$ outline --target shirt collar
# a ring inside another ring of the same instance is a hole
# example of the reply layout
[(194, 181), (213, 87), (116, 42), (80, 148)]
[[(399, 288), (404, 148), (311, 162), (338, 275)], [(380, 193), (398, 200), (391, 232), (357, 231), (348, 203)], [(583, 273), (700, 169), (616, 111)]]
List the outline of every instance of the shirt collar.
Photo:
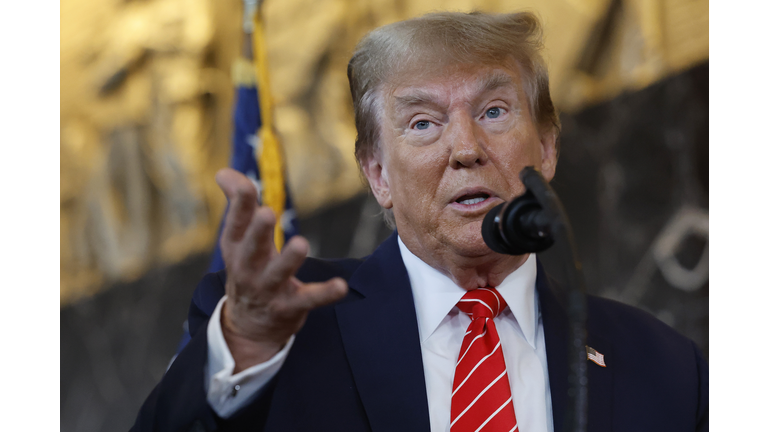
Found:
[[(422, 343), (433, 333), (466, 292), (465, 290), (457, 285), (447, 276), (434, 269), (412, 253), (398, 236), (399, 249), (411, 283), (420, 337)], [(517, 321), (526, 341), (535, 349), (535, 335), (538, 317), (538, 303), (535, 295), (536, 267), (535, 254), (530, 254), (525, 263), (505, 278), (496, 288), (507, 303), (513, 319)]]

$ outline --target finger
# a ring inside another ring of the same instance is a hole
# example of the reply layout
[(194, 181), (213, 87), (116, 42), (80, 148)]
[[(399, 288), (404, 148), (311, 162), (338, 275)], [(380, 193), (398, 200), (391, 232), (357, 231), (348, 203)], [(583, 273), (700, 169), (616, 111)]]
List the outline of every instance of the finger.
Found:
[(280, 254), (270, 263), (265, 271), (264, 280), (265, 285), (275, 287), (283, 285), (283, 283), (296, 274), (306, 258), (309, 248), (309, 243), (305, 238), (298, 236), (294, 236), (283, 248)]
[(272, 256), (277, 253), (274, 241), (274, 228), (276, 223), (276, 219), (272, 210), (267, 207), (261, 207), (256, 211), (252, 220), (243, 238), (242, 244), (241, 255), (242, 263), (253, 270), (257, 270), (264, 269)]
[(258, 207), (258, 193), (255, 186), (248, 178), (238, 171), (229, 168), (225, 168), (217, 172), (215, 180), (227, 197), (230, 203), (230, 207), (228, 211), (222, 236), (223, 240), (236, 242), (242, 239), (253, 217), (254, 210)]
[(321, 283), (316, 283), (300, 284), (294, 299), (294, 305), (299, 308), (309, 310), (332, 303), (339, 300), (345, 296), (348, 290), (347, 282), (342, 279), (337, 277)]

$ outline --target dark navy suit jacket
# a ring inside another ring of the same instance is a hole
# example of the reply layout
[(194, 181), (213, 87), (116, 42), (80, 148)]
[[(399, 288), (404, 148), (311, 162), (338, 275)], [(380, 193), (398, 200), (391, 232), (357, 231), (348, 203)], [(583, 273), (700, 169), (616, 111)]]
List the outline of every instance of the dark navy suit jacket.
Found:
[[(429, 414), (416, 315), (409, 280), (394, 234), (365, 260), (307, 260), (297, 275), (303, 281), (324, 281), (337, 275), (348, 281), (350, 289), (343, 301), (311, 311), (280, 371), (251, 404), (226, 421), (217, 417), (206, 401), (204, 370), (207, 357), (206, 322), (224, 292), (225, 272), (209, 274), (198, 284), (189, 313), (191, 340), (144, 403), (133, 430), (140, 431), (264, 430), (278, 431), (429, 431)], [(708, 431), (708, 365), (694, 343), (645, 312), (610, 300), (589, 297), (588, 344), (605, 356), (606, 368), (589, 361), (589, 432), (627, 431)], [(565, 309), (555, 297), (552, 284), (539, 264), (536, 283), (544, 327), (555, 431), (563, 431), (567, 397), (567, 325)]]

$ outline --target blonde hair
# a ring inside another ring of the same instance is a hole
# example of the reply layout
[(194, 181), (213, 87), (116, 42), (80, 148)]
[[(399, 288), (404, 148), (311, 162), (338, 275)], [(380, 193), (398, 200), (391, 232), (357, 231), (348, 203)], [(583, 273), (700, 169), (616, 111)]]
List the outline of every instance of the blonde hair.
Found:
[[(514, 61), (521, 70), (524, 88), (534, 120), (544, 131), (553, 127), (558, 138), (560, 130), (559, 118), (550, 96), (547, 67), (540, 53), (543, 48), (543, 37), (540, 22), (533, 13), (525, 12), (509, 14), (499, 14), (440, 12), (383, 26), (370, 32), (359, 42), (349, 63), (347, 72), (353, 101), (357, 134), (355, 153), (358, 163), (369, 160), (378, 148), (379, 140), (380, 91), (383, 84), (395, 84), (398, 77), (421, 70), (443, 66), (449, 63), (499, 65)], [(557, 146), (559, 153), (559, 138)]]

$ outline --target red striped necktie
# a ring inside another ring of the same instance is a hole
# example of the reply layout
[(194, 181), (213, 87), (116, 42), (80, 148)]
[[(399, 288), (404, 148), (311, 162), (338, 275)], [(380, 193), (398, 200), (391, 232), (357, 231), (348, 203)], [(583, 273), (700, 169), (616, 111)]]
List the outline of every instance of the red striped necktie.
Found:
[(517, 423), (500, 340), (493, 319), (508, 305), (494, 288), (479, 288), (466, 293), (456, 306), (462, 311), (468, 314), (472, 320), (464, 337), (455, 371), (451, 404), (451, 432), (498, 431), (504, 432), (517, 431)]

